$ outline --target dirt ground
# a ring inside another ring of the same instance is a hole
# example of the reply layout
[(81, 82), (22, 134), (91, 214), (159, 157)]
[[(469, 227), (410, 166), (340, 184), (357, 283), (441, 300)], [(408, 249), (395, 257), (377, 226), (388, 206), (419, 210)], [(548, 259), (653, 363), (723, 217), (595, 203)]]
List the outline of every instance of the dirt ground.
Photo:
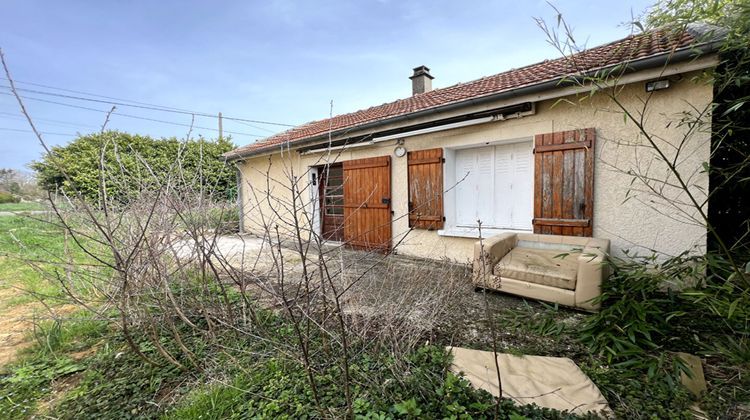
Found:
[[(512, 312), (529, 315), (545, 311), (543, 304), (500, 293), (476, 291), (470, 281), (472, 274), (468, 265), (445, 261), (428, 261), (393, 255), (386, 257), (381, 254), (350, 250), (339, 247), (327, 247), (325, 251), (328, 268), (339, 286), (354, 285), (345, 295), (342, 308), (353, 318), (362, 320), (359, 327), (364, 333), (382, 323), (397, 326), (393, 334), (414, 334), (424, 340), (426, 331), (432, 341), (454, 346), (469, 345), (480, 348), (488, 346), (490, 337), (486, 333), (487, 310), (494, 315)], [(10, 304), (24, 293), (0, 279), (0, 368), (16, 358), (17, 353), (33, 344), (33, 326), (35, 321), (70, 312), (75, 307), (56, 307), (53, 314), (38, 302)], [(218, 245), (220, 252), (236, 269), (258, 273), (266, 282), (265, 289), (277, 287), (277, 282), (268, 244), (248, 235), (232, 235), (219, 238)], [(284, 249), (288, 281), (301, 271), (300, 259), (291, 248)], [(500, 331), (499, 338), (504, 347), (526, 347), (524, 338), (510, 332)], [(562, 322), (575, 323), (583, 317), (580, 313), (562, 308), (555, 316)], [(272, 298), (267, 297), (266, 306), (276, 306)], [(180, 252), (184, 256), (192, 253), (189, 246)]]
[(76, 307), (72, 305), (66, 305), (55, 307), (51, 312), (39, 302), (15, 303), (14, 300), (22, 296), (25, 292), (0, 281), (0, 372), (3, 367), (14, 360), (21, 351), (29, 347), (34, 343), (33, 334), (34, 322), (50, 319), (56, 316), (60, 316), (74, 311)]
[(36, 304), (31, 303), (27, 304), (11, 305), (10, 301), (17, 297), (22, 292), (9, 286), (0, 284), (0, 369), (9, 362), (15, 359), (17, 352), (29, 346), (33, 343), (29, 338), (29, 333), (32, 329), (33, 325), (30, 321), (34, 314)]
[[(333, 245), (324, 247), (326, 273), (332, 277), (338, 288), (348, 290), (343, 296), (343, 309), (355, 322), (355, 329), (364, 334), (378, 330), (385, 324), (394, 337), (414, 336), (414, 340), (428, 340), (438, 344), (486, 349), (491, 345), (490, 329), (495, 328), (500, 348), (530, 351), (534, 354), (556, 356), (571, 349), (566, 345), (561, 347), (545, 337), (520, 334), (516, 331), (498, 329), (499, 324), (526, 323), (539, 317), (552, 317), (551, 323), (573, 326), (585, 318), (582, 313), (563, 307), (555, 310), (549, 305), (498, 292), (476, 290), (471, 282), (471, 265), (447, 261), (423, 260), (397, 255), (386, 256), (376, 252), (357, 251)], [(236, 270), (256, 273), (255, 279), (262, 283), (265, 306), (274, 307), (273, 299), (268, 297), (267, 290), (278, 289), (278, 273), (270, 256), (270, 248), (261, 239), (246, 235), (221, 236), (217, 243), (220, 252)], [(283, 250), (285, 262), (285, 280), (288, 287), (302, 277), (300, 259), (293, 249), (293, 243)], [(318, 272), (317, 252), (311, 251), (308, 272)], [(494, 320), (492, 328), (488, 324), (488, 317)], [(501, 321), (499, 317), (514, 317)]]

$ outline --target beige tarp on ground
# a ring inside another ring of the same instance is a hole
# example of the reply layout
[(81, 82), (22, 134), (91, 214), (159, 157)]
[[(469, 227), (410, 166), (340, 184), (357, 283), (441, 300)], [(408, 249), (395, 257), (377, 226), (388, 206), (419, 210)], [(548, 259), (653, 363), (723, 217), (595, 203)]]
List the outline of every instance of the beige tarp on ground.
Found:
[[(535, 356), (516, 356), (499, 352), (498, 359), (502, 383), (503, 397), (511, 399), (521, 405), (534, 403), (538, 406), (573, 412), (579, 414), (594, 412), (611, 413), (607, 401), (596, 386), (578, 367), (572, 360), (566, 358)], [(474, 387), (483, 389), (496, 396), (498, 395), (498, 381), (492, 352), (474, 350), (456, 347), (447, 347), (453, 353), (452, 373), (461, 373)]]

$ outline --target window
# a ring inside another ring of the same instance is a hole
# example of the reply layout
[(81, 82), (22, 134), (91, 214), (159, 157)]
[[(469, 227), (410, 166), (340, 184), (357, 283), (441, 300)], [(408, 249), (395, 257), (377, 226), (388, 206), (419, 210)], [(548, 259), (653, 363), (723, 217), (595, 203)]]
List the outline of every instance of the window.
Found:
[(334, 215), (338, 216), (343, 215), (343, 207), (344, 203), (343, 194), (343, 169), (341, 165), (331, 165), (326, 169), (323, 170), (323, 175), (321, 179), (324, 185), (320, 186), (323, 188), (324, 208), (324, 215)]
[(455, 180), (456, 184), (455, 205), (455, 226), (476, 228), (478, 219), (482, 221), (483, 228), (531, 230), (533, 214), (533, 155), (532, 142), (525, 141), (514, 143), (460, 150), (455, 150)]

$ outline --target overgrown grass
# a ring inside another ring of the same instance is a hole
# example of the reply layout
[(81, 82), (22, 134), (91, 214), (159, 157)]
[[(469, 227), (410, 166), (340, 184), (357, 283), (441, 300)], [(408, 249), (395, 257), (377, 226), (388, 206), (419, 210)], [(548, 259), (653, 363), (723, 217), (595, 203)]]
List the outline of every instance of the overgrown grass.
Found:
[[(407, 359), (408, 374), (405, 379), (396, 377), (392, 372), (393, 360), (385, 356), (381, 358), (359, 357), (352, 369), (354, 381), (358, 383), (354, 405), (355, 417), (367, 419), (403, 418), (493, 418), (495, 402), (488, 393), (474, 390), (467, 381), (446, 371), (450, 359), (443, 349), (425, 345)], [(203, 387), (189, 394), (181, 404), (165, 413), (165, 419), (216, 419), (233, 418), (240, 419), (252, 417), (265, 418), (293, 418), (318, 417), (310, 395), (306, 391), (305, 375), (297, 363), (286, 363), (274, 357), (251, 366), (243, 373), (224, 383), (217, 382)], [(343, 396), (339, 389), (341, 373), (335, 366), (317, 377), (323, 394), (324, 415), (342, 417)], [(570, 416), (532, 407), (520, 408), (504, 401), (499, 418), (565, 418)], [(380, 379), (393, 383), (385, 394), (374, 394), (371, 384)]]
[[(272, 343), (293, 343), (292, 329), (281, 317), (261, 310), (271, 336), (256, 340), (227, 333), (220, 341), (223, 347), (235, 349), (226, 353), (213, 351), (205, 337), (186, 328), (184, 342), (205, 365), (183, 371), (164, 360), (146, 336), (136, 337), (141, 351), (160, 364), (156, 366), (145, 362), (128, 348), (122, 337), (105, 322), (93, 320), (84, 312), (69, 315), (67, 320), (41, 322), (29, 333), (35, 344), (0, 375), (0, 415), (18, 419), (49, 415), (60, 418), (206, 418), (206, 409), (215, 418), (257, 416), (261, 418), (319, 416), (309, 391), (304, 369), (296, 358), (280, 354)], [(410, 357), (407, 378), (402, 377), (403, 368), (388, 354), (360, 353), (351, 366), (357, 413), (371, 418), (433, 416), (493, 417), (494, 407), (491, 396), (470, 387), (468, 383), (446, 372), (449, 360), (442, 347), (425, 347)], [(5, 279), (13, 279), (13, 285), (29, 290), (52, 303), (63, 293), (38, 271), (56, 270), (56, 265), (45, 262), (58, 260), (65, 250), (62, 232), (52, 225), (26, 217), (0, 217), (0, 271)], [(345, 404), (340, 387), (341, 370), (338, 364), (319, 360), (320, 371), (316, 376), (327, 415), (342, 416)], [(539, 418), (560, 415), (529, 407), (523, 411)], [(164, 339), (162, 345), (175, 354), (181, 354), (175, 341)], [(520, 412), (509, 403), (504, 403), (504, 417)], [(32, 298), (16, 298), (11, 303), (18, 304)], [(383, 383), (391, 384), (383, 394)], [(177, 295), (190, 291), (174, 290)], [(190, 361), (179, 359), (188, 367)]]
[(51, 396), (54, 382), (83, 371), (87, 368), (88, 363), (85, 359), (87, 351), (101, 344), (109, 329), (105, 322), (91, 320), (88, 314), (79, 312), (66, 321), (47, 321), (36, 326), (32, 334), (35, 341), (35, 346), (22, 352), (19, 361), (5, 368), (6, 373), (0, 372), (0, 414), (6, 418), (26, 418), (39, 411), (39, 402)]
[[(750, 366), (747, 362), (748, 347), (739, 322), (730, 323), (684, 296), (693, 292), (679, 293), (665, 291), (662, 286), (667, 281), (679, 281), (696, 272), (696, 266), (687, 262), (672, 261), (658, 267), (636, 263), (619, 265), (615, 275), (605, 283), (602, 312), (586, 315), (547, 304), (532, 303), (498, 312), (496, 326), (503, 334), (502, 352), (568, 357), (574, 360), (601, 390), (619, 418), (692, 418), (690, 407), (696, 403), (713, 419), (747, 415), (747, 405), (750, 401)], [(693, 353), (703, 358), (708, 390), (698, 401), (680, 384), (677, 352)]]
[[(267, 336), (255, 338), (222, 332), (220, 352), (208, 338), (187, 328), (182, 339), (202, 365), (182, 371), (164, 360), (146, 336), (136, 337), (141, 351), (160, 363), (156, 366), (146, 363), (129, 349), (119, 333), (105, 322), (93, 320), (84, 312), (73, 314), (67, 320), (42, 322), (30, 334), (36, 344), (0, 376), (0, 417), (17, 418), (45, 415), (61, 418), (165, 418), (169, 419), (319, 417), (302, 364), (292, 354), (280, 353), (277, 344), (295, 342), (290, 324), (276, 314), (259, 309)], [(551, 305), (535, 303), (521, 304), (517, 298), (502, 297), (515, 304), (494, 314), (493, 324), (500, 334), (500, 352), (570, 357), (596, 382), (619, 418), (688, 418), (693, 399), (678, 383), (658, 380), (640, 366), (626, 363), (580, 338), (583, 330), (603, 318), (616, 340), (630, 340), (627, 328), (617, 335), (618, 319), (613, 310), (626, 315), (634, 308), (608, 303), (609, 310), (594, 316)], [(491, 396), (448, 372), (449, 358), (441, 347), (450, 342), (439, 338), (431, 345), (423, 346), (401, 361), (379, 351), (360, 351), (351, 361), (354, 407), (357, 418), (494, 418), (496, 410)], [(748, 399), (747, 343), (741, 338), (729, 340), (711, 316), (672, 316), (658, 337), (658, 349), (645, 348), (648, 358), (676, 351), (686, 351), (704, 355), (709, 391), (699, 404), (713, 418), (720, 418)], [(44, 261), (64, 250), (62, 233), (49, 224), (22, 217), (0, 217), (0, 273), (3, 279), (17, 279), (17, 284), (53, 298), (61, 293), (21, 260)], [(343, 416), (345, 402), (341, 384), (341, 367), (330, 358), (316, 361), (316, 380), (326, 416)], [(504, 400), (499, 418), (571, 418), (563, 413), (529, 407), (519, 408)], [(487, 350), (487, 341), (481, 336), (455, 344)], [(726, 352), (709, 352), (705, 345), (708, 339), (728, 348)], [(675, 305), (683, 301), (669, 300), (656, 302), (672, 311), (686, 311)], [(182, 354), (174, 341), (166, 338), (161, 343), (176, 355)], [(618, 291), (609, 284), (609, 294), (631, 293), (633, 288)], [(659, 306), (649, 306), (649, 317), (658, 315)], [(649, 272), (634, 272), (648, 284)], [(325, 348), (324, 342), (314, 343), (312, 348)], [(191, 290), (174, 290), (177, 297)], [(191, 362), (180, 359), (188, 367)]]
[[(185, 330), (184, 341), (205, 364), (199, 369), (181, 370), (163, 360), (146, 336), (136, 336), (141, 351), (158, 362), (158, 366), (146, 363), (128, 348), (120, 336), (109, 331), (103, 323), (92, 323), (84, 318), (73, 320), (57, 329), (51, 324), (44, 330), (58, 338), (42, 341), (20, 362), (11, 367), (9, 374), (0, 377), (0, 413), (8, 413), (13, 418), (26, 418), (40, 414), (63, 418), (121, 419), (126, 418), (204, 419), (243, 418), (341, 418), (345, 413), (345, 402), (340, 383), (342, 374), (340, 364), (328, 363), (323, 359), (316, 361), (316, 379), (323, 413), (318, 410), (308, 386), (306, 373), (298, 359), (280, 353), (272, 343), (292, 340), (292, 330), (284, 319), (261, 310), (271, 336), (255, 339), (227, 334), (221, 338), (222, 348), (234, 351), (215, 352), (202, 335)], [(395, 360), (391, 354), (365, 351), (360, 353), (352, 360), (351, 371), (356, 415), (360, 418), (441, 418), (570, 419), (578, 417), (532, 406), (516, 407), (509, 401), (503, 401), (497, 418), (494, 399), (484, 391), (473, 389), (467, 381), (448, 372), (450, 357), (441, 346), (423, 346), (403, 360)], [(46, 404), (58, 383), (73, 384), (51, 406)], [(82, 358), (73, 357), (82, 346), (98, 346), (98, 351)], [(164, 341), (165, 348), (177, 354), (175, 342)], [(46, 341), (55, 343), (47, 348)]]
[(0, 203), (0, 212), (10, 212), (33, 211), (44, 210), (48, 209), (42, 204), (37, 202), (21, 202), (19, 203)]
[[(0, 221), (0, 278), (0, 287), (15, 287), (27, 293), (18, 293), (16, 297), (7, 301), (6, 304), (15, 305), (42, 299), (53, 305), (59, 303), (64, 294), (59, 285), (51, 281), (53, 271), (62, 272), (60, 263), (65, 261), (66, 244), (64, 234), (61, 228), (45, 220), (30, 216), (1, 216)], [(89, 259), (72, 241), (68, 241), (67, 249), (75, 262), (85, 262)]]
[[(0, 412), (14, 414), (13, 418), (23, 418), (43, 407), (56, 383), (67, 382), (75, 384), (50, 408), (49, 414), (62, 418), (165, 418), (169, 419), (318, 417), (300, 361), (280, 354), (268, 341), (293, 342), (291, 327), (281, 318), (266, 312), (267, 331), (272, 331), (272, 337), (256, 340), (228, 335), (221, 340), (223, 347), (236, 349), (230, 355), (213, 352), (203, 336), (185, 331), (185, 343), (207, 364), (203, 372), (196, 369), (182, 371), (163, 361), (145, 336), (141, 338), (140, 350), (163, 364), (159, 366), (149, 365), (128, 349), (118, 334), (107, 329), (106, 324), (88, 320), (83, 316), (60, 324), (48, 323), (39, 328), (37, 346), (0, 381)], [(440, 346), (425, 346), (410, 355), (405, 364), (398, 364), (387, 354), (360, 353), (352, 364), (356, 414), (362, 418), (494, 418), (493, 400), (488, 394), (473, 389), (463, 380), (447, 372), (449, 359)], [(530, 304), (523, 310), (498, 314), (498, 327), (513, 339), (501, 350), (572, 357), (599, 386), (619, 417), (689, 418), (689, 408), (693, 401), (683, 388), (649, 380), (641, 371), (606, 365), (606, 359), (588, 355), (584, 346), (575, 339), (582, 315), (560, 308)], [(344, 401), (340, 386), (341, 371), (338, 364), (323, 363), (316, 377), (327, 415), (343, 415)], [(714, 382), (709, 370), (708, 375), (712, 388), (703, 406), (714, 417), (719, 417), (742, 395), (735, 378), (726, 377), (730, 384)], [(547, 410), (514, 407), (506, 401), (501, 418), (567, 418), (563, 414)], [(72, 356), (93, 345), (98, 350), (80, 360)], [(168, 349), (177, 351), (173, 342), (163, 342)], [(551, 326), (557, 322), (563, 323), (566, 327)]]

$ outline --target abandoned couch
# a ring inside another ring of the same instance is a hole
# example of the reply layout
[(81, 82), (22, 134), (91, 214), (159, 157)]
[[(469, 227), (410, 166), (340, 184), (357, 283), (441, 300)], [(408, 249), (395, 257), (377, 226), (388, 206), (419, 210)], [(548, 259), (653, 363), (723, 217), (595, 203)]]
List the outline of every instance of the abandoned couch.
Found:
[(592, 311), (599, 310), (599, 305), (590, 301), (601, 294), (601, 285), (608, 272), (605, 262), (609, 249), (609, 240), (595, 238), (552, 235), (513, 233), (504, 233), (475, 243), (473, 281), (476, 287), (490, 289)]

